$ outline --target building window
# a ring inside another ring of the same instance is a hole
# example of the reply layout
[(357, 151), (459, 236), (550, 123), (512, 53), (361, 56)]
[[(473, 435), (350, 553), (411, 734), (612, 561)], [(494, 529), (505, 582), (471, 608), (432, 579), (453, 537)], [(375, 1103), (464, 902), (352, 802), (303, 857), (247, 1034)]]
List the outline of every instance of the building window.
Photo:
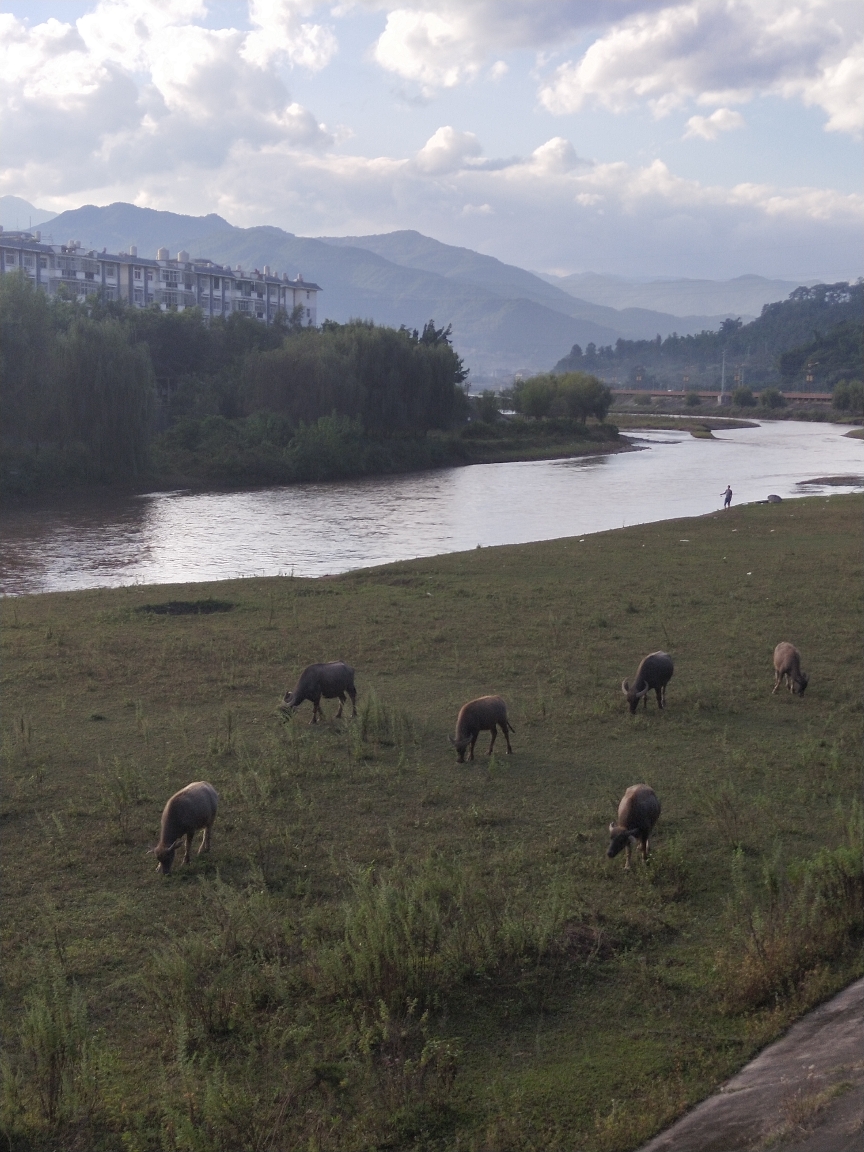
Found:
[(7, 252), (5, 257), (5, 261), (7, 265), (15, 265), (17, 262), (16, 258), (16, 254)]
[(41, 269), (47, 269), (48, 263), (47, 257), (40, 257), (39, 264)]
[(148, 270), (146, 276), (148, 282), (152, 282), (154, 278), (154, 275), (152, 270)]
[(134, 302), (137, 304), (143, 304), (144, 294), (143, 289), (139, 288), (134, 288)]
[(142, 280), (142, 270), (139, 268), (135, 268), (133, 274), (135, 280)]
[(179, 274), (177, 271), (168, 269), (163, 269), (161, 273), (162, 281), (167, 284), (179, 284)]
[(33, 267), (33, 257), (25, 254), (22, 259), (23, 265), (26, 267)]
[(217, 291), (220, 287), (220, 277), (213, 277), (213, 288)]

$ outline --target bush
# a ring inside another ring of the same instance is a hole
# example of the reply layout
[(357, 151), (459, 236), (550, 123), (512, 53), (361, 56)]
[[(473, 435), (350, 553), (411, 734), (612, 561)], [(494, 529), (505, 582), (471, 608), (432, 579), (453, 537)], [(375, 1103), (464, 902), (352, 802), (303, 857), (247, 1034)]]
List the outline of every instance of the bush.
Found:
[(566, 416), (584, 423), (590, 416), (603, 423), (612, 403), (611, 390), (596, 377), (580, 372), (571, 372), (560, 375), (550, 373), (539, 375), (517, 383), (513, 389), (514, 406), (518, 412), (530, 417), (541, 418), (552, 416)]
[(688, 391), (686, 397), (686, 403), (688, 407), (692, 407), (701, 406), (702, 400), (697, 391)]
[(760, 401), (763, 406), (772, 409), (778, 409), (786, 406), (786, 400), (782, 393), (776, 388), (767, 388), (762, 391), (760, 395)]
[(835, 387), (833, 393), (833, 405), (836, 409), (858, 415), (864, 414), (864, 383), (859, 380), (842, 380)]
[(732, 402), (735, 407), (750, 407), (755, 406), (757, 402), (750, 388), (738, 387), (732, 393)]
[(488, 390), (484, 390), (480, 397), (476, 398), (474, 406), (478, 419), (488, 424), (492, 424), (498, 421), (500, 417), (499, 402), (494, 391)]

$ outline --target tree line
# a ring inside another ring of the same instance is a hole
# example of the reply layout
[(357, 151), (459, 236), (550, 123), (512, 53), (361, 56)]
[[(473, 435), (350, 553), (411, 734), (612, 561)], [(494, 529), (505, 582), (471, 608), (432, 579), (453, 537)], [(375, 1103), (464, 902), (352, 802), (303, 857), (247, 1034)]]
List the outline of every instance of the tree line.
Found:
[[(176, 467), (172, 454), (217, 453), (208, 463), (209, 480), (219, 479), (222, 463), (228, 479), (243, 480), (242, 455), (249, 480), (259, 479), (256, 455), (268, 461), (264, 478), (298, 479), (319, 471), (323, 451), (337, 466), (347, 450), (360, 472), (376, 466), (368, 451), (371, 442), (401, 441), (403, 447), (377, 461), (402, 466), (411, 453), (404, 445), (463, 422), (469, 409), (462, 385), (468, 373), (450, 343), (450, 330), (429, 322), (422, 331), (379, 327), (368, 321), (327, 322), (319, 329), (303, 328), (298, 317), (281, 315), (270, 327), (238, 314), (208, 322), (201, 311), (165, 312), (91, 298), (86, 301), (47, 297), (24, 277), (8, 275), (0, 278), (0, 476), (4, 489), (26, 491), (45, 484), (69, 482), (133, 483), (153, 472)], [(282, 458), (274, 469), (274, 453)]]
[(862, 314), (864, 307), (864, 281), (823, 284), (795, 289), (787, 300), (764, 305), (760, 317), (745, 325), (738, 317), (724, 320), (717, 331), (647, 340), (618, 340), (614, 346), (574, 345), (570, 353), (555, 365), (554, 372), (589, 371), (623, 386), (637, 387), (714, 388), (720, 383), (724, 358), (728, 369), (727, 386), (735, 380), (756, 387), (780, 386), (802, 390), (831, 390), (840, 380), (861, 378)]

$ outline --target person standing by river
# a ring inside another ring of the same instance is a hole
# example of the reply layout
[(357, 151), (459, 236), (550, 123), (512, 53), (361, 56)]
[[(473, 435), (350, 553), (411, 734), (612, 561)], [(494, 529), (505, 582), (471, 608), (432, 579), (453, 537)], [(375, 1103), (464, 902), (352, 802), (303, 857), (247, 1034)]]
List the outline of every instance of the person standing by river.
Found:
[(733, 494), (731, 486), (727, 485), (726, 491), (722, 494), (724, 498), (724, 509), (730, 508), (731, 503)]

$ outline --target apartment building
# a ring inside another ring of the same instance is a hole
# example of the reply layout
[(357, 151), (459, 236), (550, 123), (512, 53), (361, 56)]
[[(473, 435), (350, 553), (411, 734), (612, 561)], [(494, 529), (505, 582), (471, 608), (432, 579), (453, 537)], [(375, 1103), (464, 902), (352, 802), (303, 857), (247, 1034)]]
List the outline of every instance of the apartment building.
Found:
[(233, 269), (182, 251), (173, 260), (165, 247), (158, 250), (155, 260), (138, 256), (136, 246), (117, 254), (84, 250), (79, 241), (58, 244), (42, 241), (41, 232), (8, 232), (0, 228), (0, 273), (22, 272), (51, 296), (60, 292), (80, 297), (99, 292), (105, 300), (124, 300), (139, 308), (157, 306), (164, 310), (199, 308), (210, 318), (238, 312), (271, 324), (280, 311), (290, 316), (299, 308), (303, 326), (317, 326), (317, 284), (305, 281), (300, 273), (290, 281), (287, 274), (277, 275), (266, 264), (262, 270), (244, 271), (239, 265)]

